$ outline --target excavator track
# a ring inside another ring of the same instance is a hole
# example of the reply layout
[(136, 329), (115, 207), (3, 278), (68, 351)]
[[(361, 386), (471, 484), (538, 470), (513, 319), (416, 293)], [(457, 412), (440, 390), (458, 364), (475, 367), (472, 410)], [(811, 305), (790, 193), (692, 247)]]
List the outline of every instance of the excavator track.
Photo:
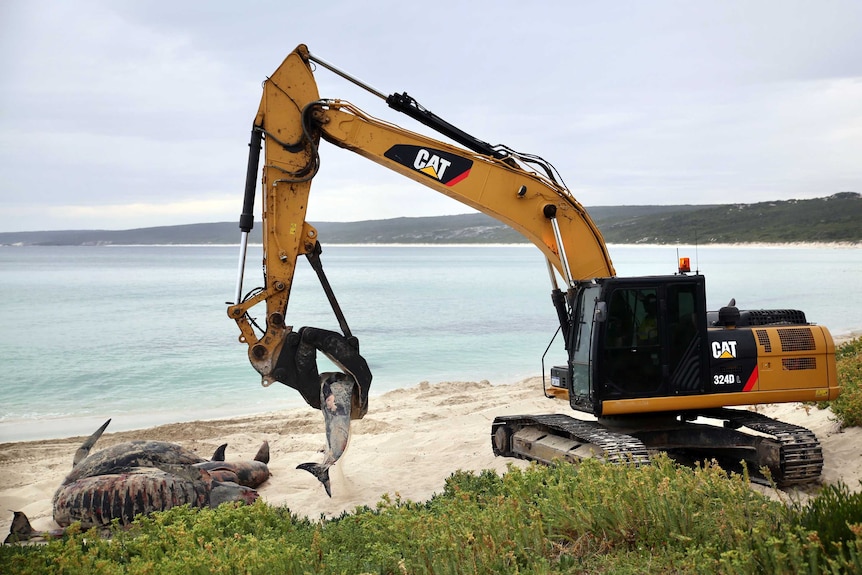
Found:
[(640, 440), (632, 436), (608, 430), (597, 422), (580, 420), (562, 414), (530, 415), (496, 417), (492, 426), (492, 445), (495, 455), (549, 463), (556, 459), (562, 459), (574, 462), (587, 457), (597, 457), (611, 463), (647, 464), (650, 460), (647, 448)]
[[(672, 454), (687, 454), (688, 461), (721, 456), (726, 463), (737, 464), (743, 459), (748, 463), (752, 480), (761, 483), (773, 481), (780, 487), (810, 483), (819, 480), (823, 465), (822, 449), (814, 433), (803, 427), (779, 421), (758, 413), (746, 410), (719, 408), (686, 413), (686, 419), (692, 419), (697, 416), (724, 421), (724, 427), (702, 423), (680, 422), (670, 425), (664, 423), (643, 428), (622, 427), (615, 432), (599, 422), (581, 420), (561, 414), (509, 416), (496, 417), (492, 426), (492, 446), (495, 455), (548, 463), (558, 459), (575, 462), (591, 456), (612, 463), (648, 464), (650, 451), (667, 451)], [(769, 467), (771, 479), (758, 474), (761, 467)], [(739, 431), (742, 426), (758, 433), (754, 434)]]
[(772, 471), (774, 479), (779, 486), (786, 486), (810, 483), (818, 480), (821, 474), (824, 460), (821, 445), (813, 432), (804, 427), (779, 421), (753, 411), (723, 408), (711, 410), (703, 410), (698, 412), (700, 416), (724, 420), (725, 426), (733, 428), (744, 427), (769, 436), (780, 444), (780, 468)]

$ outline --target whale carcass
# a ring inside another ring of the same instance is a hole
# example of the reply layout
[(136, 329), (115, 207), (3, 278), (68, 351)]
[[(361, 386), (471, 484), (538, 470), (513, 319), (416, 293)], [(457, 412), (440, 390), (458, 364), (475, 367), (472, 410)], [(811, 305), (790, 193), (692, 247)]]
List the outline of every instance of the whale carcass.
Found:
[(300, 464), (297, 469), (306, 470), (317, 478), (323, 485), (328, 496), (332, 497), (329, 470), (342, 456), (348, 445), (350, 433), (351, 405), (354, 388), (356, 384), (354, 378), (350, 375), (338, 372), (321, 373), (321, 409), (323, 413), (326, 433), (326, 445), (323, 462), (319, 463), (312, 462)]
[[(252, 461), (228, 462), (224, 460), (225, 445), (220, 446), (209, 461), (174, 443), (147, 440), (120, 443), (90, 455), (90, 451), (109, 424), (109, 420), (81, 444), (74, 457), (72, 471), (65, 477), (52, 500), (54, 521), (63, 528), (79, 521), (84, 528), (108, 526), (115, 519), (126, 525), (137, 516), (184, 505), (200, 508), (217, 506), (226, 502), (252, 503), (259, 497), (255, 489), (269, 478), (269, 446), (265, 441)], [(39, 535), (33, 531), (25, 514), (16, 512), (7, 542), (26, 540)]]

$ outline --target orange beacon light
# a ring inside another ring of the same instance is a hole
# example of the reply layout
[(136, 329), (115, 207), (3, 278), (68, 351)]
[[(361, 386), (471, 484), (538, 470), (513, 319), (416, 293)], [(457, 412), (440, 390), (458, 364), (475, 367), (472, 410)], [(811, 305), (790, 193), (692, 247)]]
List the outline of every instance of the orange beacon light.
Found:
[(679, 257), (679, 273), (687, 273), (691, 271), (690, 264), (690, 258), (686, 257)]

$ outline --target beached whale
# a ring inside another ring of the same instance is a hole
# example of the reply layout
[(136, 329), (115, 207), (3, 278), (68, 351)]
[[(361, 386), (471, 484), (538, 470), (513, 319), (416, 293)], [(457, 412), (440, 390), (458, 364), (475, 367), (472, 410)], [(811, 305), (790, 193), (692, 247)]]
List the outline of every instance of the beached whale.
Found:
[(271, 475), (268, 466), (270, 456), (268, 443), (265, 440), (252, 461), (236, 461), (228, 462), (223, 459), (218, 460), (214, 457), (209, 461), (198, 463), (193, 466), (208, 471), (213, 478), (220, 481), (231, 481), (243, 486), (255, 488), (264, 483)]
[(339, 372), (329, 372), (321, 374), (321, 409), (323, 413), (326, 433), (326, 445), (323, 463), (302, 463), (296, 468), (308, 471), (322, 483), (328, 496), (332, 497), (329, 470), (342, 456), (348, 445), (350, 431), (351, 405), (355, 380), (349, 375)]
[(127, 473), (134, 468), (155, 468), (169, 471), (171, 466), (184, 465), (198, 465), (210, 472), (214, 479), (224, 481), (232, 481), (248, 487), (256, 488), (268, 479), (269, 446), (265, 440), (252, 461), (228, 462), (224, 460), (227, 444), (219, 445), (210, 461), (181, 446), (167, 441), (139, 440), (116, 444), (91, 455), (90, 452), (109, 424), (110, 419), (84, 441), (75, 454), (73, 462), (73, 469), (63, 481), (61, 485), (66, 485), (87, 477)]
[(91, 455), (90, 452), (109, 424), (109, 419), (85, 441), (75, 454), (72, 471), (66, 477), (52, 499), (54, 520), (63, 527), (77, 520), (84, 525), (105, 525), (115, 518), (124, 523), (131, 521), (135, 514), (166, 510), (179, 505), (188, 504), (196, 507), (215, 506), (226, 501), (254, 501), (258, 495), (252, 490), (269, 479), (269, 444), (265, 441), (252, 461), (228, 462), (224, 460), (227, 444), (219, 445), (209, 462), (181, 445), (162, 441), (140, 440), (116, 444)]
[[(215, 507), (229, 501), (253, 502), (259, 497), (255, 489), (269, 478), (269, 444), (265, 441), (252, 461), (224, 462), (226, 444), (219, 446), (209, 461), (178, 445), (159, 441), (132, 441), (115, 445), (90, 455), (92, 449), (109, 424), (109, 420), (85, 440), (74, 456), (72, 471), (64, 479), (53, 498), (53, 518), (63, 528), (79, 520), (83, 527), (106, 526), (116, 519), (123, 524), (131, 522), (135, 516), (187, 504), (194, 507)], [(16, 511), (6, 542), (28, 540), (40, 534), (34, 533), (25, 514)], [(62, 534), (62, 530), (47, 533), (54, 535)]]
[(58, 537), (63, 535), (67, 526), (80, 521), (82, 528), (107, 527), (116, 519), (122, 525), (130, 524), (137, 515), (166, 510), (183, 505), (199, 508), (209, 507), (214, 508), (226, 502), (238, 501), (249, 504), (258, 499), (258, 494), (254, 489), (231, 482), (216, 481), (205, 469), (187, 465), (177, 465), (171, 473), (158, 469), (139, 469), (129, 473), (100, 475), (83, 478), (59, 488), (53, 498), (53, 519), (61, 528), (43, 532), (34, 531), (24, 512), (15, 512), (9, 535), (4, 543), (22, 542), (41, 537)]
[(177, 465), (169, 472), (162, 469), (135, 469), (128, 473), (99, 475), (86, 477), (60, 487), (53, 497), (53, 517), (55, 522), (63, 528), (79, 521), (83, 528), (106, 526), (116, 519), (122, 524), (129, 524), (137, 515), (166, 510), (183, 505), (199, 508), (210, 507), (214, 508), (225, 502), (238, 501), (251, 504), (259, 497), (254, 489), (231, 482), (217, 481), (204, 469), (191, 465)]

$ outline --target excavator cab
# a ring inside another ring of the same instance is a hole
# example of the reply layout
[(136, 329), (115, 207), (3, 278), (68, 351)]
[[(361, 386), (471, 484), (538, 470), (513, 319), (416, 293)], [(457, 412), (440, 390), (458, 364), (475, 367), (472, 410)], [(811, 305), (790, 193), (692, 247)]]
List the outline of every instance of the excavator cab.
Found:
[(709, 408), (792, 401), (819, 401), (837, 396), (833, 343), (826, 329), (807, 322), (802, 311), (789, 309), (739, 310), (733, 301), (716, 312), (706, 310), (705, 279), (702, 275), (675, 275), (598, 279), (576, 285), (567, 325), (568, 364), (551, 368), (551, 395), (567, 397), (573, 408), (599, 417), (647, 414), (676, 414), (688, 419)]
[(577, 289), (569, 336), (569, 361), (567, 366), (554, 368), (552, 379), (558, 386), (567, 388), (570, 404), (575, 409), (599, 416), (603, 414), (605, 401), (627, 400), (703, 393), (706, 383), (702, 366), (706, 364), (706, 310), (704, 277), (679, 275), (600, 279), (583, 285)]

